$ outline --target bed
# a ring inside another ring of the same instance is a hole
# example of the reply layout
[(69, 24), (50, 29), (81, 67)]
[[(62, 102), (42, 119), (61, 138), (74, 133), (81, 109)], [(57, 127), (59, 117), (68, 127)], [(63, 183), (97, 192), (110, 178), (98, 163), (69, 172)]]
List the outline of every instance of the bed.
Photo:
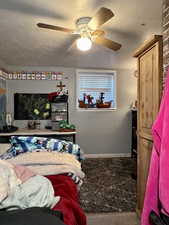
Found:
[[(1, 153), (4, 152), (0, 156), (0, 173), (4, 175), (4, 179), (6, 179), (5, 174), (3, 171), (4, 166), (8, 166), (11, 173), (11, 166), (17, 176), (18, 177), (13, 177), (14, 173), (6, 176), (11, 177), (11, 181), (14, 182), (15, 188), (15, 195), (17, 200), (17, 204), (12, 202), (14, 198), (1, 201), (5, 195), (2, 196), (3, 191), (0, 191), (0, 202), (1, 200), (0, 208), (4, 208), (8, 209), (13, 205), (18, 205), (18, 208), (24, 209), (31, 207), (48, 207), (55, 211), (60, 211), (63, 215), (63, 222), (67, 225), (86, 225), (86, 216), (79, 203), (79, 191), (85, 175), (81, 169), (81, 163), (84, 159), (83, 152), (78, 145), (71, 142), (64, 141), (51, 138), (26, 136), (11, 136), (11, 146), (1, 145)], [(23, 189), (29, 198), (24, 195), (21, 198)], [(6, 190), (1, 188), (1, 180), (0, 179), (0, 190)], [(21, 183), (18, 186), (18, 178)], [(22, 186), (22, 189), (17, 188)], [(6, 146), (9, 149), (5, 149)]]

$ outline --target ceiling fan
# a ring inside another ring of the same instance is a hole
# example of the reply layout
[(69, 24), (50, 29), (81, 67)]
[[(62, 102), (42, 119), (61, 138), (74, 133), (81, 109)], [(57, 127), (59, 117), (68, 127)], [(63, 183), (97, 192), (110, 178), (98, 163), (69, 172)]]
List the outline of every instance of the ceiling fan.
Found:
[(104, 7), (101, 7), (97, 12), (94, 17), (82, 17), (78, 19), (77, 20), (75, 26), (76, 24), (76, 29), (71, 29), (59, 26), (56, 26), (42, 23), (38, 23), (37, 26), (41, 28), (44, 28), (53, 30), (60, 31), (72, 34), (78, 35), (78, 39), (76, 41), (77, 46), (80, 50), (85, 51), (90, 49), (92, 45), (93, 42), (97, 44), (102, 45), (112, 50), (116, 51), (120, 49), (122, 45), (118, 43), (104, 37), (105, 33), (105, 31), (98, 29), (98, 28), (109, 20), (114, 16), (113, 12), (109, 9)]

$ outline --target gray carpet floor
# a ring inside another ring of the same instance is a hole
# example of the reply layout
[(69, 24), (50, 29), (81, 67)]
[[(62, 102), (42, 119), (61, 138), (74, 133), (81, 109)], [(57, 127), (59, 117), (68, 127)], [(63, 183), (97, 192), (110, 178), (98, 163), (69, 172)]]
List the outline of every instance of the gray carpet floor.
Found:
[(131, 175), (135, 172), (136, 168), (135, 167), (135, 160), (130, 158), (106, 158), (102, 159), (98, 158), (96, 159), (86, 159), (82, 165), (82, 168), (86, 175), (85, 179), (80, 191), (80, 199), (81, 205), (83, 209), (86, 213), (99, 213), (120, 212), (134, 212), (136, 207), (136, 180), (133, 179)]

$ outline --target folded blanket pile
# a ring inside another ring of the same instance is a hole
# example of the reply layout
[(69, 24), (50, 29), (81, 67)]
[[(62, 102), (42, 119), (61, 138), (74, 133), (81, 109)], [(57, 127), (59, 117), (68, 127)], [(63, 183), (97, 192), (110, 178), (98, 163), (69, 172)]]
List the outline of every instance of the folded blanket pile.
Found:
[[(15, 191), (13, 192), (14, 200), (9, 196), (5, 201), (1, 202), (0, 206), (9, 208), (15, 205), (21, 208), (26, 208), (36, 206), (52, 208), (54, 210), (58, 210), (62, 212), (64, 217), (64, 223), (67, 225), (86, 225), (86, 217), (79, 203), (79, 189), (83, 181), (82, 181), (85, 175), (82, 170), (80, 161), (83, 159), (83, 154), (79, 146), (69, 142), (39, 137), (13, 137), (11, 142), (12, 146), (7, 152), (0, 156), (4, 160), (0, 160), (10, 164), (15, 171), (16, 178), (22, 183), (18, 185), (16, 183)], [(0, 184), (0, 193), (1, 191), (1, 182)]]
[(5, 161), (1, 160), (0, 161), (0, 175), (1, 173), (0, 180), (0, 202), (4, 200), (8, 195), (10, 193), (11, 193), (14, 188), (18, 185), (22, 183), (20, 179), (17, 176), (14, 170), (14, 169), (13, 165)]
[(54, 191), (51, 182), (49, 182), (49, 180), (42, 176), (37, 175), (28, 169), (21, 166), (14, 165), (6, 161), (0, 160), (0, 175), (1, 173), (0, 180), (0, 209), (6, 209), (10, 210), (17, 209), (22, 209), (31, 207), (35, 206), (44, 207), (53, 207), (60, 199), (60, 197), (54, 197)]
[(74, 155), (71, 155), (67, 153), (47, 152), (31, 152), (33, 153), (28, 153), (22, 154), (7, 160), (9, 162), (17, 165), (21, 165), (25, 166), (30, 169), (34, 172), (40, 175), (60, 174), (67, 173), (72, 173), (82, 179), (84, 178), (84, 174), (81, 169), (81, 165), (76, 159)]

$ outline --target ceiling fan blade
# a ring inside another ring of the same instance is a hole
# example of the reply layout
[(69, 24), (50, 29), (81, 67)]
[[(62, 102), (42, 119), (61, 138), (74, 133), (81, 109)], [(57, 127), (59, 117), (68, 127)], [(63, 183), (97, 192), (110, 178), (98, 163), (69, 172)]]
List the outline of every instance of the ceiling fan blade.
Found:
[(93, 31), (91, 35), (94, 36), (104, 36), (105, 32), (106, 31), (100, 30), (95, 30), (94, 33)]
[(115, 51), (116, 51), (120, 49), (122, 45), (109, 39), (107, 39), (103, 37), (95, 37), (93, 41), (97, 44), (103, 45), (104, 46)]
[(76, 41), (75, 39), (66, 51), (68, 53), (72, 52), (75, 48), (76, 50)]
[(51, 29), (52, 30), (61, 31), (69, 33), (71, 33), (75, 30), (71, 29), (58, 26), (51, 25), (42, 23), (38, 23), (37, 26), (41, 28)]
[(90, 21), (88, 24), (90, 28), (94, 30), (98, 28), (100, 26), (106, 22), (114, 16), (114, 14), (110, 9), (102, 7), (102, 9), (101, 7)]

